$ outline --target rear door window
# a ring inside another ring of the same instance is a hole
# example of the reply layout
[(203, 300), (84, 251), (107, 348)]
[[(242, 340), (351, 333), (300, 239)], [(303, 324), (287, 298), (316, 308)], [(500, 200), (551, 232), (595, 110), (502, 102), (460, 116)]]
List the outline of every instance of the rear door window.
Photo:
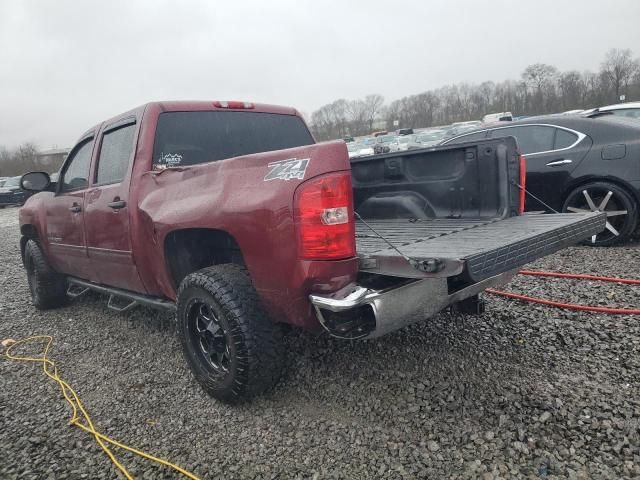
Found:
[(302, 119), (297, 116), (257, 112), (235, 111), (201, 111), (199, 112), (165, 112), (159, 116), (154, 147), (153, 159), (154, 167), (159, 168), (184, 165), (191, 165), (245, 155), (290, 148), (314, 144), (313, 139)]
[(578, 139), (578, 135), (569, 131), (558, 128), (556, 131), (556, 135), (554, 145), (554, 149), (560, 149), (567, 148), (574, 144)]
[(515, 137), (523, 154), (529, 154), (554, 150), (554, 140), (555, 128), (550, 126), (532, 125), (508, 127), (492, 130), (491, 134), (491, 138), (497, 138), (509, 136)]
[(97, 169), (95, 183), (99, 185), (118, 183), (122, 181), (126, 174), (133, 150), (133, 144), (136, 124), (133, 123), (128, 125), (107, 131), (104, 135), (100, 149)]
[(445, 142), (445, 144), (455, 144), (475, 141), (482, 140), (487, 137), (487, 131), (478, 132), (464, 135), (463, 135)]

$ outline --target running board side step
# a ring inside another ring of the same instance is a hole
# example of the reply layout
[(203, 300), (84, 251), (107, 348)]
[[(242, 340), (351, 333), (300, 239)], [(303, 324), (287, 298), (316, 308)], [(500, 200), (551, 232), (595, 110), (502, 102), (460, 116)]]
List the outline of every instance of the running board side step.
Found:
[(89, 288), (81, 286), (76, 284), (70, 283), (68, 286), (67, 292), (66, 293), (70, 298), (75, 299), (80, 297), (85, 294), (89, 291)]
[[(144, 306), (156, 309), (175, 312), (176, 308), (175, 303), (165, 299), (160, 298), (137, 293), (126, 290), (93, 283), (88, 281), (73, 277), (66, 277), (69, 283), (69, 287), (66, 293), (72, 298), (76, 298), (90, 290), (109, 295), (107, 307), (112, 310), (121, 313), (128, 311), (137, 306)], [(123, 306), (117, 304), (116, 299), (128, 300), (128, 303)]]

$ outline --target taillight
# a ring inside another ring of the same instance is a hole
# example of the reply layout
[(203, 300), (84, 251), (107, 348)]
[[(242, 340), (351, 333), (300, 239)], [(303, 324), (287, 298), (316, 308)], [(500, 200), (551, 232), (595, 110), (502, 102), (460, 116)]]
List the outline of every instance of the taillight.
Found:
[(298, 253), (301, 258), (312, 260), (331, 260), (349, 258), (355, 256), (355, 234), (351, 177), (350, 172), (343, 172), (326, 175), (306, 181), (300, 185), (296, 191), (294, 203), (294, 215), (298, 239)]
[(218, 108), (239, 109), (253, 109), (254, 105), (248, 102), (234, 101), (213, 101), (213, 105)]
[(519, 203), (518, 214), (521, 215), (524, 213), (525, 209), (526, 191), (525, 192), (526, 184), (526, 160), (525, 156), (521, 154), (519, 158), (519, 195)]

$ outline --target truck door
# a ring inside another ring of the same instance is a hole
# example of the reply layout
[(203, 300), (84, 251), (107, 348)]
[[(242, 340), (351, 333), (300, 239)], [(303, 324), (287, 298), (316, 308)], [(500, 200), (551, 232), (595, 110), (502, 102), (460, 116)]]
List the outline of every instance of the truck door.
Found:
[(63, 166), (59, 179), (56, 193), (50, 200), (45, 203), (46, 213), (46, 233), (50, 259), (54, 268), (58, 271), (85, 279), (92, 280), (92, 275), (87, 254), (84, 227), (84, 210), (85, 196), (88, 183), (94, 140), (92, 136), (84, 139), (72, 150)]
[(130, 223), (130, 208), (128, 204), (130, 167), (133, 159), (136, 130), (135, 118), (131, 117), (104, 127), (98, 145), (97, 159), (93, 171), (91, 188), (87, 191), (85, 220), (88, 256), (101, 284), (138, 292), (145, 292), (133, 260), (129, 227)]

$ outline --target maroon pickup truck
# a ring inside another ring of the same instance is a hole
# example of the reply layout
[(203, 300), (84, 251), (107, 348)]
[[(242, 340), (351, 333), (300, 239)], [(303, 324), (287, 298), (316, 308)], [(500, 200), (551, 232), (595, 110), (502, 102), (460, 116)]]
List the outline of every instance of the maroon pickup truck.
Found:
[(523, 160), (512, 137), (431, 149), (406, 151), (349, 160), (346, 145), (341, 141), (316, 144), (300, 114), (295, 109), (239, 102), (153, 102), (103, 122), (86, 132), (69, 154), (55, 183), (42, 171), (23, 175), (22, 187), (37, 192), (20, 211), (21, 251), (34, 304), (39, 309), (53, 308), (91, 289), (109, 295), (109, 307), (120, 312), (140, 305), (175, 311), (185, 357), (199, 382), (213, 396), (229, 403), (258, 394), (277, 382), (283, 365), (282, 323), (348, 339), (377, 337), (428, 317), (453, 304), (466, 311), (475, 308), (479, 291), (507, 283), (520, 266), (602, 231), (605, 214), (521, 215), (524, 199), (519, 185), (524, 181)]

